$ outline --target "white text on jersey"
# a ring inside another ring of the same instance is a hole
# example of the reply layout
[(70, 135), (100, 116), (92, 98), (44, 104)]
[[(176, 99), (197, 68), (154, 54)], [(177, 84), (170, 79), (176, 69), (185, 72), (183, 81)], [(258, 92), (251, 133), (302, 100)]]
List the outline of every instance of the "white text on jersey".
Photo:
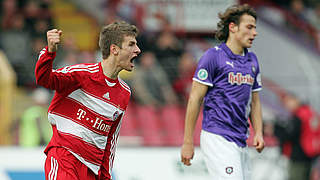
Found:
[(96, 118), (95, 120), (89, 119), (90, 118), (85, 118), (86, 113), (87, 115), (86, 111), (82, 110), (83, 109), (78, 109), (77, 117), (78, 115), (77, 119), (80, 120), (84, 119), (88, 121), (92, 124), (91, 126), (96, 129), (99, 130), (103, 131), (108, 133), (111, 127), (112, 126), (106, 125), (108, 124), (103, 123), (103, 120), (97, 117)]
[(249, 74), (243, 75), (240, 73), (236, 73), (238, 74), (234, 75), (234, 72), (229, 72), (228, 77), (228, 82), (233, 85), (234, 84), (240, 85), (243, 84), (253, 85), (254, 81), (254, 78)]

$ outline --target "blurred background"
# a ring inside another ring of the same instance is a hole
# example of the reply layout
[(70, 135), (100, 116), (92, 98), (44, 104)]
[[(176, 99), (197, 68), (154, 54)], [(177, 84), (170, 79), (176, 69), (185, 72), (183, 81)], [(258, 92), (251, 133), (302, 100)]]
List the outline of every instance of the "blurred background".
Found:
[[(46, 46), (46, 30), (57, 28), (63, 30), (63, 41), (59, 47), (54, 66), (56, 68), (79, 63), (94, 63), (102, 60), (98, 45), (99, 30), (102, 26), (120, 19), (133, 23), (139, 28), (140, 34), (137, 40), (142, 53), (136, 61), (136, 69), (130, 73), (122, 71), (120, 75), (132, 88), (132, 97), (121, 128), (113, 176), (115, 180), (202, 179), (209, 179), (199, 147), (199, 137), (201, 129), (201, 114), (195, 132), (196, 155), (192, 167), (184, 167), (180, 162), (180, 146), (182, 146), (185, 110), (192, 79), (198, 60), (207, 49), (217, 44), (214, 37), (219, 12), (223, 12), (230, 4), (247, 3), (253, 6), (258, 14), (257, 30), (259, 34), (251, 50), (257, 54), (262, 72), (263, 89), (260, 94), (262, 104), (266, 149), (259, 155), (252, 147), (252, 133), (248, 141), (254, 180), (286, 180), (293, 176), (301, 180), (320, 180), (320, 161), (317, 159), (320, 153), (320, 97), (320, 0), (131, 0), (0, 0), (0, 167), (0, 180), (44, 179), (43, 165), (45, 157), (43, 151), (51, 136), (51, 128), (47, 120), (47, 109), (54, 92), (39, 87), (35, 84), (34, 67), (41, 49)], [(304, 176), (298, 174), (309, 174)]]

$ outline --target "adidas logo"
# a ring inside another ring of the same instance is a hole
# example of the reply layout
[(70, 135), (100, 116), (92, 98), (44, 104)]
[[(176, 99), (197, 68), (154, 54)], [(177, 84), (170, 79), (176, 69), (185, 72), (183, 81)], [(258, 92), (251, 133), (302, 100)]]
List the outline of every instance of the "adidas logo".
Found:
[(110, 100), (110, 96), (108, 91), (107, 93), (103, 95), (103, 97), (109, 100)]

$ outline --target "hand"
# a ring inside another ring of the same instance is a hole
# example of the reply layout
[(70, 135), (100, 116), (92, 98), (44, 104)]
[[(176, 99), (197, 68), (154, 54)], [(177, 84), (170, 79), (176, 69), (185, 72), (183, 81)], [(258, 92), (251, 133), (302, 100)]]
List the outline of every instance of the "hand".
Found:
[(190, 166), (191, 164), (190, 160), (193, 159), (194, 153), (194, 148), (193, 144), (183, 144), (182, 148), (181, 149), (181, 162), (185, 164), (184, 165)]
[(50, 29), (47, 33), (48, 49), (49, 52), (53, 52), (57, 51), (57, 47), (61, 40), (62, 31), (61, 30), (53, 29), (51, 31)]
[(256, 150), (257, 150), (257, 152), (261, 153), (264, 148), (264, 143), (263, 136), (258, 134), (257, 133), (254, 137), (253, 146), (255, 146)]

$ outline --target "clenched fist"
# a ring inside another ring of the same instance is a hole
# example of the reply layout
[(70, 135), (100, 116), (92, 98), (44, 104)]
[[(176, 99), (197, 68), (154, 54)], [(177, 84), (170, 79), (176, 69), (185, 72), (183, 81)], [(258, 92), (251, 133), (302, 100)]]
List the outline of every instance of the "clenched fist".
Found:
[(193, 144), (188, 143), (184, 143), (181, 149), (181, 162), (185, 165), (190, 166), (191, 164), (191, 160), (193, 159), (194, 153), (194, 148)]
[(51, 29), (53, 30), (49, 30), (47, 33), (48, 49), (49, 52), (55, 52), (57, 49), (57, 47), (61, 40), (62, 31), (57, 29)]

